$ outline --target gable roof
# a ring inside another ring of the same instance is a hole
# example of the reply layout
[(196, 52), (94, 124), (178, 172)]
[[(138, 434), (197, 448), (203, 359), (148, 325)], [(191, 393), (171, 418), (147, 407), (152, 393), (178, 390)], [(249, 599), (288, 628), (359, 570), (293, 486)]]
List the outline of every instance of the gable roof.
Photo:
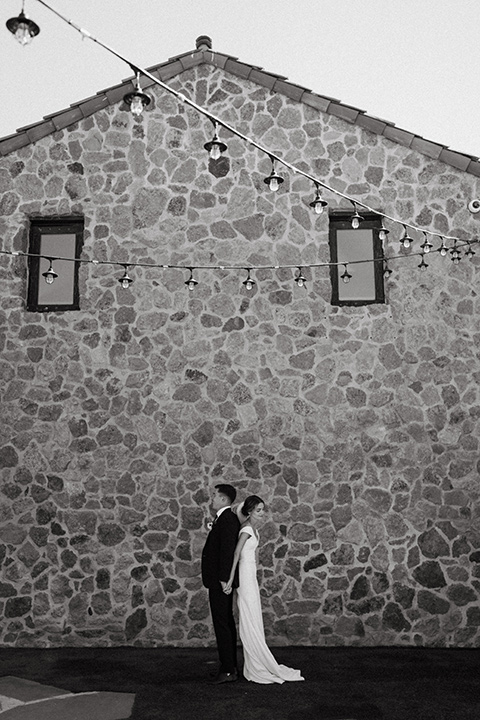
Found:
[[(210, 38), (201, 35), (196, 42), (196, 49), (173, 57), (164, 63), (145, 69), (164, 83), (186, 70), (204, 64), (208, 64), (241, 78), (251, 81), (270, 90), (344, 120), (436, 160), (443, 162), (460, 170), (480, 177), (480, 159), (475, 156), (451, 150), (448, 146), (430, 141), (416, 134), (397, 127), (394, 123), (370, 115), (365, 111), (344, 103), (337, 99), (315, 93), (309, 89), (289, 81), (286, 77), (266, 71), (260, 67), (239, 61), (236, 57), (212, 51)], [(121, 102), (125, 94), (134, 90), (134, 78), (129, 78), (118, 84), (71, 105), (67, 108), (46, 116), (41, 121), (18, 129), (16, 133), (0, 139), (0, 155), (4, 156), (12, 152), (81, 120), (113, 104)], [(155, 83), (144, 75), (141, 88), (146, 89)]]

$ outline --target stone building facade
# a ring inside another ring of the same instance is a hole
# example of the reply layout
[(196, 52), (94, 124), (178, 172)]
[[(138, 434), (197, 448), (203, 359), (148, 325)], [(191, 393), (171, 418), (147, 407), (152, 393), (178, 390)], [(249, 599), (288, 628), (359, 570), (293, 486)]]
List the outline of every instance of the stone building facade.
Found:
[[(0, 393), (2, 422), (0, 532), (0, 641), (4, 646), (119, 645), (208, 646), (214, 638), (198, 564), (210, 517), (209, 489), (218, 482), (232, 482), (241, 498), (256, 492), (265, 499), (269, 513), (261, 532), (259, 571), (268, 641), (272, 644), (478, 646), (480, 637), (480, 510), (479, 506), (480, 368), (479, 254), (456, 265), (433, 252), (426, 272), (418, 271), (418, 242), (406, 251), (399, 242), (401, 228), (392, 227), (384, 248), (394, 274), (386, 281), (386, 303), (354, 307), (332, 306), (329, 270), (310, 266), (329, 261), (328, 213), (317, 216), (311, 212), (312, 184), (304, 177), (284, 172), (285, 181), (276, 195), (262, 181), (270, 170), (269, 158), (237, 137), (221, 134), (229, 146), (221, 165), (213, 167), (203, 147), (213, 129), (206, 118), (150, 82), (143, 83), (154, 101), (143, 115), (135, 119), (121, 101), (131, 82), (112, 88), (0, 141), (0, 222), (3, 251), (27, 251), (31, 216), (83, 216), (85, 225), (82, 259), (182, 266), (178, 268), (133, 268), (134, 283), (126, 290), (119, 286), (119, 265), (80, 265), (80, 311), (40, 313), (26, 311), (27, 263), (25, 257), (2, 254)], [(256, 141), (340, 191), (407, 223), (470, 240), (479, 228), (467, 204), (479, 195), (480, 163), (270, 74), (202, 46), (153, 69), (152, 73)], [(296, 287), (291, 268), (257, 270), (251, 292), (242, 285), (245, 274), (226, 266), (302, 265), (308, 281), (305, 288)], [(196, 289), (188, 292), (186, 267), (198, 267)], [(345, 201), (329, 193), (329, 210), (345, 207)]]

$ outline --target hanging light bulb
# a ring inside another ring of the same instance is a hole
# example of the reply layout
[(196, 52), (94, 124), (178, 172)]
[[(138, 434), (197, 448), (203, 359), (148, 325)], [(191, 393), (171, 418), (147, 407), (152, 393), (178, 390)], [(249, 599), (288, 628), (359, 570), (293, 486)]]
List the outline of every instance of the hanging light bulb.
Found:
[(425, 271), (428, 267), (428, 264), (425, 262), (425, 258), (423, 253), (421, 256), (421, 262), (418, 266), (418, 267), (421, 271)]
[(204, 148), (206, 149), (209, 154), (211, 159), (216, 160), (220, 158), (221, 154), (227, 150), (227, 145), (219, 140), (217, 132), (217, 124), (218, 123), (214, 122), (214, 135), (212, 140), (204, 144)]
[(255, 282), (251, 277), (250, 272), (251, 274), (251, 270), (250, 268), (246, 268), (247, 273), (247, 277), (242, 283), (248, 291), (252, 291), (254, 284), (255, 286)]
[(53, 260), (50, 258), (46, 258), (48, 259), (50, 264), (48, 270), (41, 275), (45, 278), (45, 282), (49, 285), (53, 283), (58, 276), (58, 275), (53, 269)]
[(455, 264), (459, 264), (459, 263), (461, 259), (461, 253), (458, 248), (457, 245), (457, 240), (455, 239), (453, 248), (450, 250), (451, 258), (452, 262)]
[(384, 276), (385, 278), (389, 278), (393, 271), (390, 268), (388, 264), (388, 260), (386, 259), (384, 259)]
[(273, 157), (270, 157), (272, 164), (272, 169), (270, 175), (264, 179), (264, 183), (267, 184), (272, 192), (276, 192), (279, 188), (280, 184), (284, 183), (284, 178), (278, 175), (275, 171), (275, 165)]
[(410, 237), (408, 233), (407, 227), (404, 224), (404, 235), (401, 239), (400, 241), (405, 249), (408, 249), (413, 242), (413, 238)]
[(189, 291), (193, 291), (198, 282), (193, 276), (193, 268), (189, 268), (190, 272), (190, 276), (185, 282), (189, 290)]
[(295, 280), (296, 284), (300, 287), (305, 287), (306, 279), (303, 274), (302, 271), (301, 267), (298, 267), (298, 274), (295, 278)]
[(119, 277), (118, 281), (123, 289), (128, 289), (133, 280), (128, 274), (128, 265), (124, 264), (126, 265), (123, 265), (124, 269), (124, 274), (120, 279)]
[(425, 254), (429, 253), (433, 246), (429, 241), (427, 235), (425, 231), (423, 231), (424, 238), (424, 242), (420, 246)]
[(441, 245), (439, 249), (438, 250), (441, 256), (445, 257), (447, 253), (448, 249), (446, 245), (445, 244), (445, 240), (443, 236), (441, 238)]
[(324, 209), (328, 204), (321, 196), (319, 184), (315, 182), (316, 189), (316, 193), (315, 197), (313, 201), (308, 204), (314, 209), (315, 214), (319, 215), (322, 214)]
[(348, 263), (345, 263), (344, 266), (344, 272), (341, 276), (341, 278), (345, 284), (349, 283), (352, 276), (348, 271)]
[(352, 203), (354, 208), (354, 213), (351, 217), (351, 225), (353, 229), (358, 229), (362, 220), (364, 219), (358, 212), (358, 211), (357, 207), (355, 203)]
[(471, 245), (471, 241), (467, 241), (468, 248), (467, 249), (465, 252), (465, 256), (469, 258), (471, 258), (476, 254)]
[(19, 43), (24, 46), (30, 43), (35, 36), (39, 34), (40, 30), (39, 26), (25, 15), (24, 10), (24, 1), (22, 4), (22, 9), (18, 17), (11, 18), (6, 21), (6, 27), (14, 36)]
[(381, 226), (379, 230), (379, 238), (382, 242), (386, 240), (388, 235), (390, 231), (386, 228), (384, 226), (383, 217), (381, 221)]
[(131, 113), (135, 116), (139, 116), (146, 107), (150, 104), (151, 98), (142, 91), (140, 84), (140, 72), (133, 68), (136, 73), (135, 91), (128, 93), (123, 97), (124, 101), (130, 108)]

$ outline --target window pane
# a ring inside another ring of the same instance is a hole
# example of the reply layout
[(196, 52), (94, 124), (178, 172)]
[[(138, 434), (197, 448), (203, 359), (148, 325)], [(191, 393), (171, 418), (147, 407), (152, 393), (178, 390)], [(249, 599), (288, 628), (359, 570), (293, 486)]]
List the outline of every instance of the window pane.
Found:
[[(38, 304), (43, 305), (72, 305), (74, 298), (74, 281), (75, 263), (64, 260), (54, 260), (53, 267), (58, 276), (50, 286), (45, 282), (42, 274), (49, 269), (49, 261), (44, 258), (40, 258), (40, 279), (38, 289)], [(55, 257), (57, 256), (75, 259), (76, 234), (42, 234), (41, 238), (39, 254)]]
[[(362, 301), (374, 301), (376, 297), (375, 278), (375, 262), (365, 262), (348, 266), (348, 271), (352, 276), (349, 283), (345, 283), (340, 279), (345, 269), (341, 264), (338, 268), (338, 289), (339, 301), (357, 300)], [(374, 256), (373, 251), (373, 233), (371, 229), (337, 229), (337, 250), (339, 263), (350, 263), (361, 260), (372, 260)]]

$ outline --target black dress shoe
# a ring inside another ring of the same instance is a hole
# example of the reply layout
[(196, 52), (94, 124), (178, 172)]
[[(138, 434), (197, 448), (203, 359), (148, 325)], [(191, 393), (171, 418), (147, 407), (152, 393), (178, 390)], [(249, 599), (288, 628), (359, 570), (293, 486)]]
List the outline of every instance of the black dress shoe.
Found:
[(226, 673), (222, 672), (217, 674), (213, 679), (209, 681), (211, 685), (212, 684), (221, 684), (238, 680), (238, 673), (235, 671), (230, 673)]

